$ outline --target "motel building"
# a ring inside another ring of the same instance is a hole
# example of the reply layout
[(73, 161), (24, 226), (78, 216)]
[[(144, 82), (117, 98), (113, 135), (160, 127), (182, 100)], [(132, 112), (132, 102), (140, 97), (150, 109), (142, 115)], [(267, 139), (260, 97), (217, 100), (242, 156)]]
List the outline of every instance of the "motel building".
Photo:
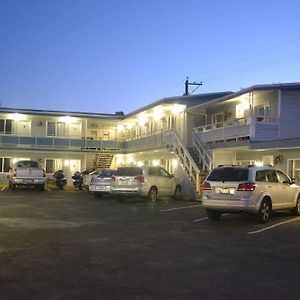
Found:
[(37, 110), (0, 107), (0, 183), (6, 183), (10, 166), (18, 159), (33, 159), (39, 161), (46, 171), (48, 177), (51, 177), (56, 170), (63, 169), (67, 176), (68, 184), (72, 184), (71, 176), (74, 172), (97, 168), (115, 168), (126, 165), (161, 165), (180, 179), (183, 186), (183, 197), (196, 199), (201, 191), (201, 183), (211, 168), (223, 164), (245, 165), (254, 164), (270, 164), (286, 172), (300, 184), (300, 83), (287, 83), (285, 84), (257, 85), (235, 92), (223, 92), (163, 98), (137, 110), (125, 115), (121, 113), (111, 114)]

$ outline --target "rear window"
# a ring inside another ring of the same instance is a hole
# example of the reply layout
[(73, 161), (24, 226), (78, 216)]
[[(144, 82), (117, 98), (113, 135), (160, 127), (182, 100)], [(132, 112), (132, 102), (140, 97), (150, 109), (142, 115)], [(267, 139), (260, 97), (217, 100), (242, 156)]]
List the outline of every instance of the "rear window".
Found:
[(143, 172), (141, 168), (135, 167), (120, 167), (122, 168), (118, 168), (115, 174), (117, 176), (128, 176), (143, 175)]
[(207, 180), (212, 181), (223, 181), (221, 182), (230, 181), (247, 181), (248, 179), (248, 169), (246, 168), (238, 168), (226, 167), (224, 168), (217, 168), (213, 170), (212, 171), (208, 177)]
[(36, 168), (40, 167), (37, 161), (20, 161), (17, 163), (17, 167), (24, 168)]
[(98, 175), (98, 177), (103, 177), (101, 178), (106, 177), (110, 177), (115, 174), (115, 171), (113, 170), (102, 170)]

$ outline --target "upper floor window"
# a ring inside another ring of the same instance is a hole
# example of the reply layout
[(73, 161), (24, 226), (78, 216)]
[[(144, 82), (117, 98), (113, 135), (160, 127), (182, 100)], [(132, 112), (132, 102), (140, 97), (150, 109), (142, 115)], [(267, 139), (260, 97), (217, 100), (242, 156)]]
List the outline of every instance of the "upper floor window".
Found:
[(266, 105), (262, 105), (254, 107), (254, 115), (255, 115), (258, 122), (266, 121), (267, 120), (265, 119), (270, 117), (270, 109), (269, 105), (265, 104)]
[(0, 119), (0, 134), (12, 134), (13, 132), (13, 120), (9, 119)]

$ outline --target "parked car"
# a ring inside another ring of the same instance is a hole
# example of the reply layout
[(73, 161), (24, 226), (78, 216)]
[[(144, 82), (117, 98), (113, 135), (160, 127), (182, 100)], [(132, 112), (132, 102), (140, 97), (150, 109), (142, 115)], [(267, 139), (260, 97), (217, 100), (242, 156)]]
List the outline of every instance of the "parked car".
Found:
[(144, 196), (149, 198), (150, 200), (155, 201), (162, 196), (172, 196), (177, 199), (181, 199), (181, 186), (173, 175), (172, 175), (163, 168), (161, 167), (143, 166), (141, 167), (121, 167), (117, 169), (116, 173), (112, 176), (111, 191), (112, 195), (131, 195)]
[(83, 176), (83, 188), (87, 189), (88, 190), (89, 190), (89, 186), (91, 182), (93, 176), (99, 174), (100, 169), (89, 169), (91, 170), (86, 170), (81, 173)]
[(253, 166), (244, 167), (240, 166), (219, 166), (211, 171), (203, 185), (203, 206), (206, 210), (209, 219), (214, 220), (219, 220), (223, 212), (246, 212), (256, 214), (260, 222), (264, 223), (268, 222), (272, 211), (281, 210), (291, 210), (294, 215), (300, 215), (300, 187), (283, 172), (270, 166), (265, 166), (261, 167)]
[(91, 182), (89, 186), (89, 191), (95, 195), (95, 197), (99, 198), (103, 196), (102, 195), (111, 193), (111, 186), (112, 176), (114, 175), (115, 171), (116, 170), (107, 169), (105, 169), (101, 171), (100, 170), (99, 174), (95, 175), (92, 176)]
[(40, 190), (44, 190), (45, 186), (45, 180), (46, 176), (45, 171), (40, 165), (37, 161), (31, 160), (20, 160), (13, 164), (12, 169), (11, 167), (8, 175), (9, 185), (10, 189), (15, 190), (19, 186), (33, 186), (40, 189)]

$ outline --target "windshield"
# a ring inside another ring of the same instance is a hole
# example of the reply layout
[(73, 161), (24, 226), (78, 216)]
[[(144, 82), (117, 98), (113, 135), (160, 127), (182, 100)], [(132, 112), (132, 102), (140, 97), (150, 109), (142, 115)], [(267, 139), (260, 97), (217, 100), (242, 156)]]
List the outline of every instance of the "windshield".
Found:
[(212, 181), (223, 181), (221, 182), (228, 181), (247, 181), (248, 179), (248, 169), (246, 168), (239, 168), (227, 167), (223, 167), (221, 168), (217, 168), (212, 171), (208, 177), (207, 180)]

